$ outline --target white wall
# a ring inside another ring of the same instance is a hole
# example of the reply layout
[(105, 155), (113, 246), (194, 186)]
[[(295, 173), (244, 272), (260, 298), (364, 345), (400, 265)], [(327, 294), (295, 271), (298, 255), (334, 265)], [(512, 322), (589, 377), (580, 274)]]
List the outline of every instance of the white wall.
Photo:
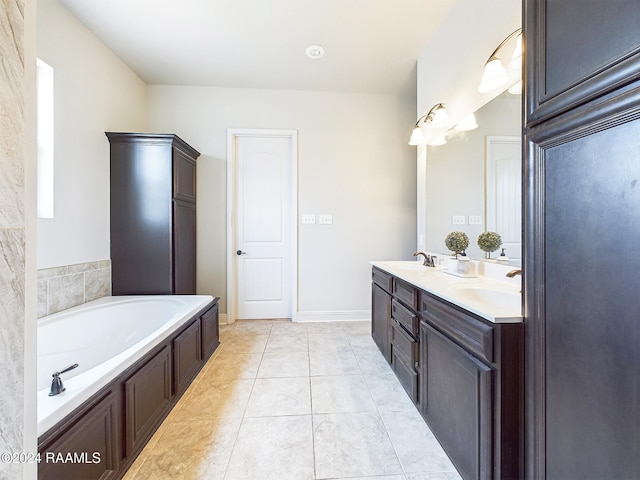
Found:
[(408, 132), (414, 120), (415, 98), (395, 95), (165, 86), (148, 86), (148, 114), (150, 130), (176, 133), (202, 153), (197, 163), (198, 215), (198, 291), (222, 297), (222, 312), (226, 311), (226, 255), (234, 246), (226, 246), (226, 129), (234, 128), (294, 129), (298, 131), (299, 213), (333, 214), (333, 226), (299, 225), (299, 253), (298, 308), (301, 316), (318, 312), (367, 312), (370, 307), (370, 260), (411, 258), (415, 244), (416, 195), (415, 182), (416, 169), (415, 150), (407, 145)]
[(121, 61), (56, 0), (38, 0), (37, 56), (54, 68), (55, 100), (55, 179), (54, 218), (50, 220), (39, 219), (38, 224), (38, 269), (109, 259), (109, 147), (104, 132), (109, 130), (122, 131), (138, 131), (146, 129), (146, 85)]

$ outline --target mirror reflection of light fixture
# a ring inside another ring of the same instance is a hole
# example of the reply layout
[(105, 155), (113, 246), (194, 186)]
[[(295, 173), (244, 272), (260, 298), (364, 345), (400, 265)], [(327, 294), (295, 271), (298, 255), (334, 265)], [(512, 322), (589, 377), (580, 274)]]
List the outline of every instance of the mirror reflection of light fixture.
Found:
[(439, 146), (443, 145), (447, 143), (446, 140), (445, 134), (443, 134), (439, 136), (435, 138), (435, 139), (428, 143), (429, 146)]
[(460, 131), (469, 131), (478, 128), (478, 125), (475, 118), (475, 114), (471, 113), (455, 126), (455, 130)]
[(409, 141), (409, 145), (419, 145), (425, 143), (425, 138), (421, 128), (420, 124), (424, 119), (423, 123), (438, 128), (443, 127), (448, 125), (449, 119), (445, 106), (441, 102), (432, 106), (428, 113), (420, 117), (413, 128), (410, 140)]
[(522, 81), (518, 81), (508, 89), (508, 92), (512, 94), (517, 95), (522, 93)]
[(511, 66), (517, 65), (521, 65), (522, 47), (522, 42), (521, 38), (522, 28), (518, 28), (504, 39), (493, 52), (485, 63), (484, 72), (478, 90), (481, 93), (486, 93), (501, 87), (508, 82), (509, 78), (500, 58), (497, 56), (499, 52), (509, 40), (518, 35), (517, 45), (512, 57)]

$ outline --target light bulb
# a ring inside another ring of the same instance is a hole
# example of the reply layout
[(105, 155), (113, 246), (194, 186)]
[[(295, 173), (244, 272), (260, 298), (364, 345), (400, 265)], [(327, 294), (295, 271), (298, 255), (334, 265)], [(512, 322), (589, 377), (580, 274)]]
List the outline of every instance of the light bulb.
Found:
[(497, 57), (491, 57), (486, 63), (480, 86), (478, 87), (478, 91), (482, 93), (486, 93), (494, 90), (504, 85), (508, 82), (508, 77), (500, 59)]

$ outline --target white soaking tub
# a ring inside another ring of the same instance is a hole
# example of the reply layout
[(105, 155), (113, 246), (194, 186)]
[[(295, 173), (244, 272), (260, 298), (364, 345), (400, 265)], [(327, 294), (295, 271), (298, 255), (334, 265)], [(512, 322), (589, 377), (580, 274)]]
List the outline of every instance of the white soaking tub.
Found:
[[(43, 434), (156, 346), (215, 299), (208, 295), (150, 295), (146, 296), (124, 296), (106, 297), (39, 319), (37, 327), (37, 384), (38, 436)], [(54, 396), (49, 396), (52, 374), (76, 363), (79, 367), (60, 375), (66, 391)]]

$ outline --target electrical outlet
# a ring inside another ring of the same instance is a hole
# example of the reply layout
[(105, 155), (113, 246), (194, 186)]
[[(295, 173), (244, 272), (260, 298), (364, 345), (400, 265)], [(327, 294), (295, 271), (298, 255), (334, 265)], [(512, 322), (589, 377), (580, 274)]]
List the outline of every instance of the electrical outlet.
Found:
[(333, 223), (333, 219), (331, 214), (320, 214), (319, 217), (319, 224), (321, 224), (328, 225)]
[(464, 225), (466, 222), (466, 217), (463, 215), (456, 215), (452, 216), (452, 224), (455, 225)]
[(316, 222), (315, 214), (303, 214), (302, 217), (302, 224), (315, 224)]
[(478, 215), (470, 215), (468, 219), (469, 226), (470, 225), (482, 225), (482, 216)]

